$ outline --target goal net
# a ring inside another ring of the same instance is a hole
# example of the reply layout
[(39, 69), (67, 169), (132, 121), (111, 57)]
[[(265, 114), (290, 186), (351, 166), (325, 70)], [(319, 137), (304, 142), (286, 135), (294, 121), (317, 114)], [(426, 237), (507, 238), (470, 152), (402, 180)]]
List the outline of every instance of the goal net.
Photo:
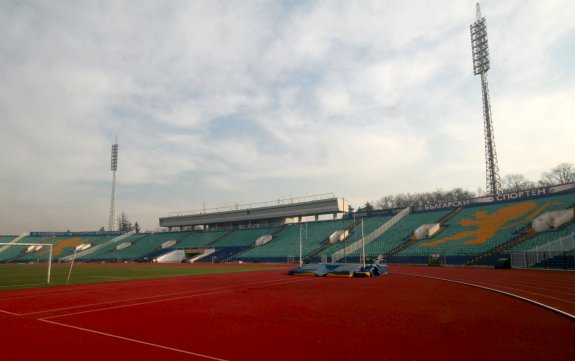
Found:
[[(3, 270), (0, 273), (0, 286), (5, 287), (16, 287), (25, 285), (27, 283), (50, 283), (52, 266), (53, 245), (49, 243), (21, 243), (15, 242), (13, 243), (0, 243), (0, 266)], [(30, 257), (35, 254), (39, 255), (36, 257)], [(28, 261), (35, 258), (35, 262)]]

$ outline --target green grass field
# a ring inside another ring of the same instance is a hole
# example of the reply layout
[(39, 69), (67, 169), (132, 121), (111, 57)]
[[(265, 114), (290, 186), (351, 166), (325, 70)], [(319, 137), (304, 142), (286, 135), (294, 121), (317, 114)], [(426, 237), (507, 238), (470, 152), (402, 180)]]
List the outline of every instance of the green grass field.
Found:
[(70, 284), (81, 284), (148, 279), (153, 278), (204, 275), (214, 274), (244, 272), (274, 269), (278, 269), (272, 266), (242, 265), (194, 265), (136, 264), (95, 264), (81, 263), (83, 264), (74, 264), (68, 284), (67, 281), (70, 270), (70, 264), (52, 264), (51, 281), (47, 285), (47, 272), (48, 268), (46, 264), (0, 264), (0, 291), (6, 290), (55, 286)]

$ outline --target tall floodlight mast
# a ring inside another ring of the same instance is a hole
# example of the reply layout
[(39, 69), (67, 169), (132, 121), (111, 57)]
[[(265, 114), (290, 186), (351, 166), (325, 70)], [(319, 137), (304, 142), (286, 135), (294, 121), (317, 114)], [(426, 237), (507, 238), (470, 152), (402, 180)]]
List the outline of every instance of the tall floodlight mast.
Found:
[(486, 164), (486, 182), (487, 192), (492, 195), (500, 193), (501, 187), (494, 136), (488, 85), (487, 72), (490, 66), (487, 31), (485, 17), (481, 17), (480, 6), (478, 2), (476, 5), (476, 21), (470, 26), (472, 49), (474, 75), (481, 75), (483, 115), (484, 119), (485, 148)]
[(109, 227), (108, 227), (110, 231), (115, 231), (116, 227), (115, 226), (115, 197), (116, 179), (116, 175), (118, 159), (118, 150), (117, 137), (116, 142), (112, 145), (111, 166), (111, 170), (113, 173), (113, 178), (112, 189), (111, 202), (109, 220)]

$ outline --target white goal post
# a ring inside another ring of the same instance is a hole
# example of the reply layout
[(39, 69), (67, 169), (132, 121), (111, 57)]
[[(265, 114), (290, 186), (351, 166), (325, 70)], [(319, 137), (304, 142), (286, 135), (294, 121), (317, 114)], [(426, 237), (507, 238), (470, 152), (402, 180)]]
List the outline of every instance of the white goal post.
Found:
[(26, 247), (35, 246), (39, 246), (43, 247), (45, 246), (49, 247), (48, 265), (47, 278), (47, 284), (51, 283), (50, 282), (51, 276), (52, 256), (53, 252), (53, 245), (49, 243), (20, 243), (17, 242), (13, 243), (0, 243), (0, 246), (9, 246), (7, 247), (16, 246), (28, 246)]

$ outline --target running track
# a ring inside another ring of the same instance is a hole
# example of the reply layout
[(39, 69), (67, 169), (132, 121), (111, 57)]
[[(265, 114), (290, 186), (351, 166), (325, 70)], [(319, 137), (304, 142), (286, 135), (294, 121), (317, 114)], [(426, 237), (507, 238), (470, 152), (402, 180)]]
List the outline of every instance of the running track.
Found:
[[(285, 270), (265, 271), (197, 277), (187, 277), (0, 292), (0, 334), (2, 359), (87, 360), (359, 360), (365, 359), (394, 360), (502, 359), (511, 360), (566, 360), (575, 357), (575, 320), (568, 316), (575, 314), (575, 273), (467, 268), (390, 266), (390, 275), (369, 279), (336, 279), (287, 276)], [(554, 308), (562, 312), (553, 311), (504, 293), (516, 295)]]

